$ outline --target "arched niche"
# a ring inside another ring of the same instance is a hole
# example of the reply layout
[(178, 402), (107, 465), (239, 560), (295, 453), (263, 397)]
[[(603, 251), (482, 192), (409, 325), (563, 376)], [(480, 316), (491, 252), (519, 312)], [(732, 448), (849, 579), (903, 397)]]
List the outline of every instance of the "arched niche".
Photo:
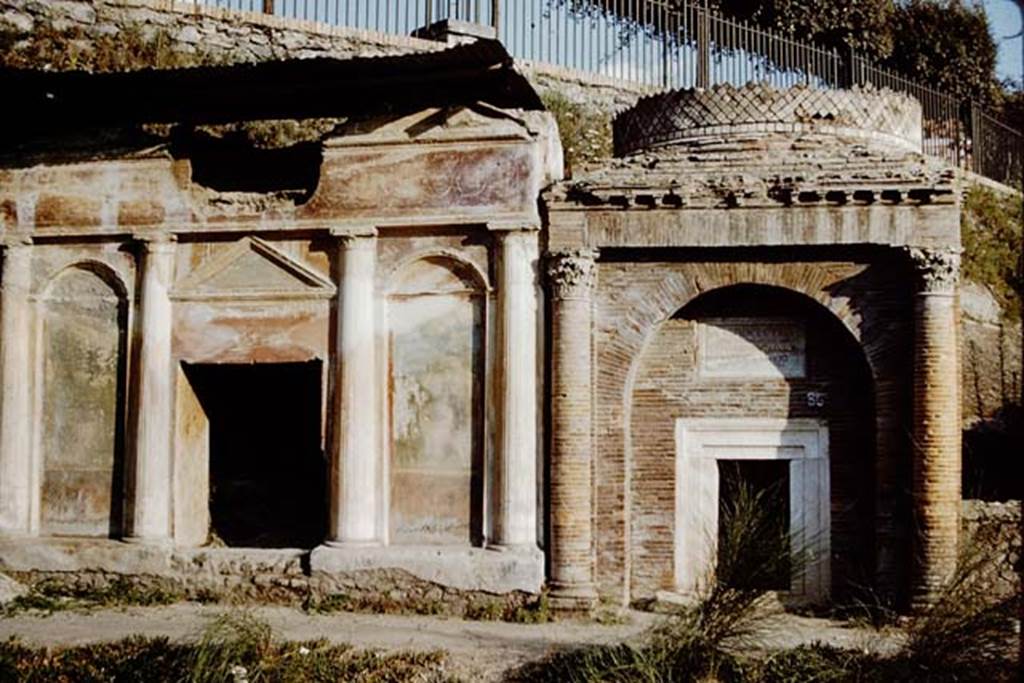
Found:
[(40, 439), (42, 458), (42, 485), (39, 528), (44, 535), (117, 536), (123, 531), (126, 340), (127, 306), (124, 291), (114, 274), (95, 264), (81, 264), (62, 271), (47, 288), (41, 301), (42, 315), (42, 416)]
[[(817, 561), (828, 560), (816, 573), (820, 584), (802, 595), (815, 601), (829, 595), (847, 597), (854, 588), (870, 585), (873, 564), (875, 444), (874, 386), (863, 348), (837, 317), (813, 298), (781, 287), (745, 284), (722, 287), (700, 294), (654, 328), (640, 355), (630, 396), (632, 595), (642, 597), (664, 590), (687, 589), (691, 582), (680, 576), (699, 577), (713, 568), (689, 566), (709, 552), (719, 532), (716, 522), (695, 526), (692, 519), (715, 520), (727, 478), (746, 477), (753, 486), (770, 484), (783, 494), (790, 533), (814, 536)], [(788, 590), (800, 599), (797, 578)], [(705, 470), (711, 475), (695, 480), (694, 474)], [(803, 582), (812, 572), (805, 568)]]
[(396, 274), (388, 299), (389, 351), (390, 474), (389, 537), (392, 544), (478, 544), (482, 539), (482, 495), (484, 396), (484, 366), (486, 287), (473, 267), (447, 256), (428, 256), (403, 265)]

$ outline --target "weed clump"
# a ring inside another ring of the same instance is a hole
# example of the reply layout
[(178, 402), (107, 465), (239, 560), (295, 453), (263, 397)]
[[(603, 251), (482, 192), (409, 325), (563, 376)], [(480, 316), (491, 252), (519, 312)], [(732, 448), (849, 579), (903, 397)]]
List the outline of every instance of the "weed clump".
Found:
[(547, 109), (554, 117), (557, 123), (564, 156), (565, 171), (567, 176), (571, 176), (574, 168), (608, 159), (612, 157), (612, 138), (611, 115), (597, 108), (585, 106), (571, 100), (557, 90), (549, 89), (541, 93), (541, 99)]
[(283, 643), (276, 641), (268, 624), (247, 613), (227, 613), (217, 617), (205, 627), (194, 642), (176, 643), (164, 638), (133, 637), (116, 642), (54, 650), (30, 648), (13, 639), (0, 644), (0, 680), (9, 681), (98, 683), (112, 681), (135, 683), (178, 681), (185, 683), (255, 683), (262, 681), (293, 683), (308, 681), (453, 681), (445, 672), (446, 655), (442, 652), (388, 654), (372, 651), (358, 651), (347, 645), (332, 644), (325, 640)]
[[(560, 652), (516, 671), (511, 680), (541, 682), (628, 682), (663, 683), (686, 681), (733, 683), (856, 683), (880, 681), (954, 683), (966, 682), (991, 683), (1018, 680), (1014, 658), (1016, 637), (1013, 625), (1016, 602), (991, 591), (991, 575), (1000, 558), (993, 545), (967, 540), (956, 570), (932, 605), (905, 620), (905, 639), (890, 652), (838, 647), (817, 643), (772, 651), (757, 636), (770, 628), (777, 613), (766, 605), (767, 585), (784, 570), (800, 572), (803, 553), (791, 550), (789, 537), (775, 525), (764, 497), (770, 490), (759, 492), (738, 490), (731, 509), (723, 510), (723, 525), (719, 538), (719, 567), (693, 605), (676, 610), (665, 623), (651, 630), (637, 643), (593, 646)], [(879, 605), (882, 618), (891, 613)]]
[(99, 586), (70, 585), (56, 580), (45, 580), (35, 584), (27, 594), (15, 598), (5, 605), (2, 614), (7, 616), (26, 611), (37, 611), (47, 613), (65, 610), (131, 606), (159, 606), (184, 601), (187, 595), (182, 590), (161, 584), (153, 585), (140, 584), (126, 577), (118, 576), (105, 585)]
[(1020, 269), (1021, 257), (1021, 218), (1024, 213), (1021, 196), (998, 193), (986, 188), (973, 185), (964, 195), (961, 223), (964, 250), (963, 259), (963, 273), (965, 278), (985, 285), (995, 296), (1001, 305), (1003, 313), (1010, 320), (1020, 319), (1021, 295), (1024, 290)]
[(54, 71), (120, 72), (150, 68), (163, 69), (215, 64), (224, 60), (204, 49), (183, 50), (166, 29), (149, 27), (139, 24), (127, 24), (114, 34), (91, 35), (78, 26), (60, 29), (48, 24), (39, 26), (26, 35), (6, 28), (0, 34), (0, 65), (5, 67)]

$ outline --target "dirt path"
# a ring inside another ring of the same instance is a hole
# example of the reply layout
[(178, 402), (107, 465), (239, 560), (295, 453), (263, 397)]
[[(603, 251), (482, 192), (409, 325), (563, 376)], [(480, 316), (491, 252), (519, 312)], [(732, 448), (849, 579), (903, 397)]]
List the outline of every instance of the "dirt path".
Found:
[[(297, 609), (282, 607), (256, 607), (249, 610), (272, 625), (275, 636), (288, 641), (322, 638), (359, 647), (392, 650), (421, 650), (444, 649), (450, 653), (454, 671), (468, 680), (499, 680), (502, 672), (561, 648), (586, 644), (615, 642), (635, 638), (658, 619), (653, 614), (630, 612), (629, 623), (611, 626), (569, 622), (529, 625), (414, 616), (371, 615), (342, 613), (326, 615), (308, 614)], [(28, 644), (44, 646), (74, 645), (115, 640), (132, 635), (165, 636), (178, 641), (195, 637), (209, 618), (227, 610), (222, 606), (181, 604), (164, 607), (108, 609), (80, 612), (64, 611), (45, 616), (25, 614), (0, 620), (0, 639), (16, 636)], [(872, 632), (850, 628), (836, 621), (787, 616), (773, 627), (769, 642), (780, 646), (821, 640), (848, 647), (874, 647)]]

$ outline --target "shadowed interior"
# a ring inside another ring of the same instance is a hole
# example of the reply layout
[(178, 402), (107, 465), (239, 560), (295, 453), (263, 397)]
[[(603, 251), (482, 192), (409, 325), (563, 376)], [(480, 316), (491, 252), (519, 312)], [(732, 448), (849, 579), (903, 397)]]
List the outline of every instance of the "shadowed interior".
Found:
[(323, 540), (326, 530), (326, 464), (320, 441), (321, 366), (319, 361), (302, 363), (260, 364), (202, 364), (185, 366), (187, 376), (209, 421), (211, 532), (228, 546), (251, 547), (313, 547)]

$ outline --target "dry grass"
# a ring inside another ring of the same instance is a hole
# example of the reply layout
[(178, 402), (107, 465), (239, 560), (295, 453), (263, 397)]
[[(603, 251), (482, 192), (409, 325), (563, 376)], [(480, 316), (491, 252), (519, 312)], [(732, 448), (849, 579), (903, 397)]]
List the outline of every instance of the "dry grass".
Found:
[(282, 643), (275, 640), (267, 624), (246, 613), (233, 613), (218, 617), (205, 627), (194, 642), (176, 643), (163, 638), (131, 638), (111, 643), (50, 650), (29, 648), (14, 641), (0, 644), (0, 680), (30, 683), (70, 682), (81, 683), (167, 683), (249, 683), (266, 682), (297, 683), (311, 681), (348, 681), (368, 683), (433, 682), (454, 681), (445, 671), (446, 655), (442, 652), (388, 654), (372, 651), (362, 651), (320, 640), (297, 643)]

